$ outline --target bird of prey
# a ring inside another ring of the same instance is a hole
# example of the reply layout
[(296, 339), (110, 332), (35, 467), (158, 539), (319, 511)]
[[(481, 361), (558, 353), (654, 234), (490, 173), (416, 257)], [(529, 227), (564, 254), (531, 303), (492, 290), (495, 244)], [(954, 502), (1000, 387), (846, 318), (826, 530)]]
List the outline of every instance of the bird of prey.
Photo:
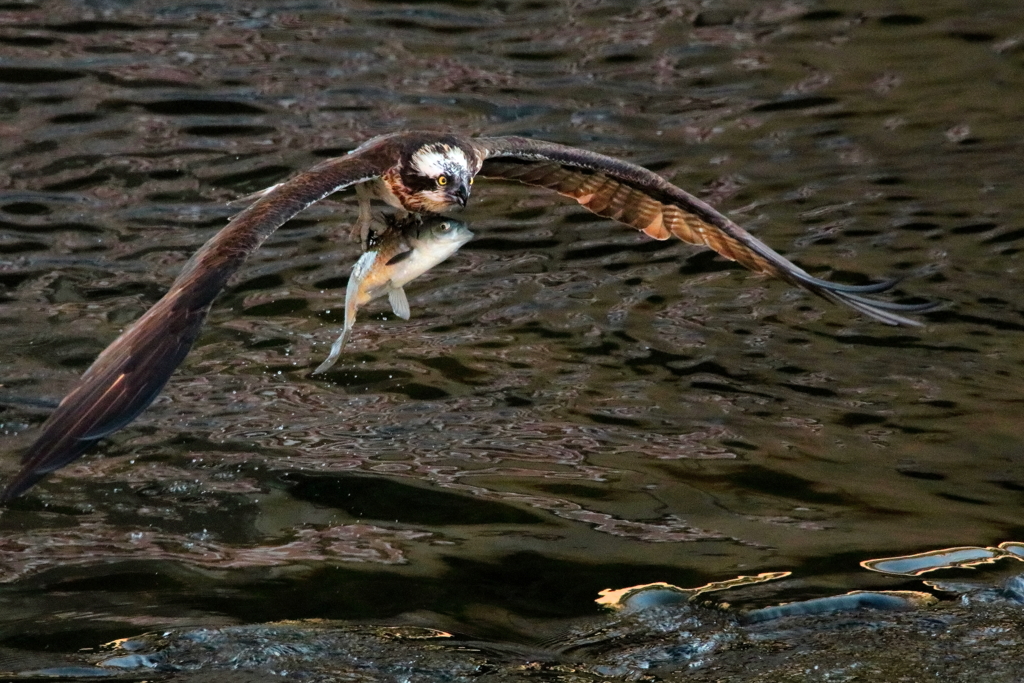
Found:
[(660, 240), (674, 236), (686, 242), (706, 246), (754, 271), (770, 275), (890, 325), (919, 325), (900, 313), (926, 311), (931, 305), (910, 305), (874, 300), (864, 296), (891, 288), (893, 281), (854, 287), (815, 278), (761, 242), (712, 207), (641, 166), (590, 151), (522, 137), (471, 137), (431, 132), (403, 132), (374, 137), (346, 155), (323, 162), (265, 191), (192, 256), (165, 296), (107, 347), (45, 422), (35, 442), (24, 452), (22, 467), (0, 494), (0, 504), (20, 495), (47, 474), (77, 459), (98, 441), (131, 422), (153, 401), (193, 344), (214, 299), (243, 262), (277, 228), (310, 205), (352, 185), (358, 187), (361, 219), (359, 227), (365, 242), (371, 196), (409, 213), (439, 213), (466, 205), (475, 177), (510, 181), (546, 188), (573, 199), (595, 214), (616, 220)]

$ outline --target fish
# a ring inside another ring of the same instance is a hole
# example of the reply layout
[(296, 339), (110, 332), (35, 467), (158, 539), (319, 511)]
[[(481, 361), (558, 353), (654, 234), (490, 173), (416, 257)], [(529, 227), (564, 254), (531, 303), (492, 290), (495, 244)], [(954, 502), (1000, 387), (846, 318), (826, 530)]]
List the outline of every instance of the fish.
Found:
[(314, 375), (325, 372), (335, 364), (349, 337), (355, 322), (358, 309), (370, 301), (386, 294), (393, 311), (400, 318), (408, 320), (410, 316), (409, 304), (404, 289), (405, 285), (451, 256), (474, 236), (465, 223), (445, 216), (428, 214), (411, 214), (403, 218), (384, 215), (385, 229), (371, 238), (367, 250), (358, 260), (351, 271), (346, 290), (344, 324), (342, 332), (332, 346), (329, 357), (313, 371)]

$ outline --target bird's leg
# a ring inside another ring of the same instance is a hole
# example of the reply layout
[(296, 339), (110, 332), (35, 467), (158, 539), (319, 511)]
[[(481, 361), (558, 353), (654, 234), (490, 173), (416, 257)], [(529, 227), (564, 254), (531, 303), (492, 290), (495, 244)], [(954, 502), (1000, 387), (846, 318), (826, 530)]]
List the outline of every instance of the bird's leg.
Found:
[(368, 247), (372, 216), (371, 215), (371, 201), (373, 194), (368, 185), (364, 183), (355, 185), (355, 189), (359, 204), (359, 213), (357, 221), (354, 223), (350, 231), (350, 238), (354, 241), (358, 241), (363, 251), (366, 251)]

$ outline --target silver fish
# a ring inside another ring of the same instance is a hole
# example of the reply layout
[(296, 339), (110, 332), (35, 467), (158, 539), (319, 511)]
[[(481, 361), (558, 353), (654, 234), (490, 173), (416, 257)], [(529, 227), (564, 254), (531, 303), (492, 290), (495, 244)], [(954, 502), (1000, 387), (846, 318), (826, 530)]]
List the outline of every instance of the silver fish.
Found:
[(353, 266), (346, 290), (344, 327), (341, 334), (334, 343), (327, 359), (314, 370), (313, 374), (323, 373), (334, 365), (350, 335), (359, 307), (387, 293), (393, 312), (406, 321), (410, 316), (409, 304), (403, 286), (448, 258), (475, 235), (464, 222), (437, 215), (420, 216), (413, 214), (403, 219), (385, 216), (385, 230), (372, 238), (368, 249)]

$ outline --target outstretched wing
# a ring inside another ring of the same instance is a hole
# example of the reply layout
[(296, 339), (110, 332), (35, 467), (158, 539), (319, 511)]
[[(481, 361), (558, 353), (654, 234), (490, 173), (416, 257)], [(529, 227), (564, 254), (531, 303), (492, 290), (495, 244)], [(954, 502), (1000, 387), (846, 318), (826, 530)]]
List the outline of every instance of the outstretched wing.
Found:
[(617, 220), (660, 240), (675, 236), (689, 243), (706, 246), (754, 271), (774, 276), (828, 299), (851, 307), (867, 316), (886, 324), (920, 326), (919, 322), (904, 317), (895, 312), (921, 312), (935, 308), (934, 304), (908, 305), (870, 299), (862, 295), (880, 292), (892, 287), (896, 280), (862, 286), (849, 286), (815, 278), (776, 252), (707, 204), (643, 167), (603, 155), (558, 144), (517, 137), (498, 137), (473, 139), (483, 158), (480, 177), (512, 180), (549, 189), (574, 199), (595, 214)]
[(313, 203), (351, 185), (379, 177), (393, 162), (392, 137), (369, 142), (346, 156), (329, 160), (267, 191), (254, 204), (237, 215), (190, 259), (167, 294), (103, 351), (44, 424), (40, 435), (23, 456), (21, 469), (0, 494), (0, 504), (18, 496), (47, 474), (78, 458), (100, 439), (130, 423), (154, 400), (195, 342), (213, 300), (250, 254), (281, 225)]

